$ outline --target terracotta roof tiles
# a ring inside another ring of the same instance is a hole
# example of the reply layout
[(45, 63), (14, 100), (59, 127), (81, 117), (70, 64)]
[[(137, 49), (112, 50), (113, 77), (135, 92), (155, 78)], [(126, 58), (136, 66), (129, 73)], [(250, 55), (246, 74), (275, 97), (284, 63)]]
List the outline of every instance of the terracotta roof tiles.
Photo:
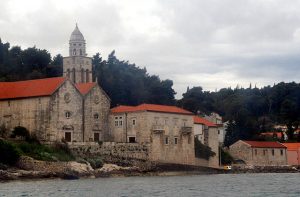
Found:
[(217, 127), (217, 125), (205, 119), (198, 116), (194, 116), (194, 123), (197, 124), (201, 124), (205, 125), (209, 127)]
[(0, 82), (0, 100), (9, 99), (22, 98), (31, 97), (44, 96), (48, 96), (54, 93), (57, 89), (66, 79), (67, 78), (62, 77), (55, 77), (57, 78), (52, 78), (40, 79), (23, 81), (11, 82)]
[(134, 106), (126, 106), (122, 105), (112, 108), (111, 111), (113, 113), (120, 113), (129, 112), (146, 111), (158, 112), (169, 113), (175, 113), (180, 114), (193, 115), (193, 113), (191, 112), (175, 106), (160, 105), (154, 104), (140, 104), (142, 105)]
[(247, 141), (241, 140), (244, 142), (248, 144), (252, 147), (259, 148), (285, 148), (287, 147), (282, 144), (278, 142), (264, 141)]
[(80, 91), (80, 93), (84, 95), (88, 93), (96, 84), (95, 82), (92, 82), (88, 83), (81, 83), (75, 84), (76, 88)]

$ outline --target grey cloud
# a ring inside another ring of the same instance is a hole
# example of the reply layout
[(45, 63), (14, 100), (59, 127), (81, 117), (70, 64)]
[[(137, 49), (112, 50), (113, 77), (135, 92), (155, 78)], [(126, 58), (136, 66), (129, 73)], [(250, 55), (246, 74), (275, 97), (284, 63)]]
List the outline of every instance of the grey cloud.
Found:
[(115, 48), (118, 57), (135, 63), (141, 67), (146, 66), (150, 74), (160, 75), (162, 79), (171, 78), (174, 82), (174, 87), (179, 98), (188, 86), (201, 86), (208, 91), (230, 86), (235, 87), (237, 83), (246, 87), (250, 82), (256, 83), (260, 86), (276, 83), (280, 81), (299, 81), (300, 71), (299, 67), (300, 59), (300, 1), (268, 0), (269, 1), (251, 0), (240, 1), (234, 0), (163, 0), (143, 1), (139, 0), (109, 1), (75, 1), (70, 8), (65, 7), (68, 1), (43, 0), (38, 10), (28, 10), (26, 15), (22, 18), (16, 17), (16, 10), (8, 10), (8, 1), (0, 0), (1, 5), (0, 20), (0, 35), (3, 40), (26, 47), (35, 45), (38, 47), (48, 49), (53, 55), (60, 53), (67, 56), (69, 36), (77, 20), (79, 27), (86, 38), (89, 56), (99, 52), (105, 57)]

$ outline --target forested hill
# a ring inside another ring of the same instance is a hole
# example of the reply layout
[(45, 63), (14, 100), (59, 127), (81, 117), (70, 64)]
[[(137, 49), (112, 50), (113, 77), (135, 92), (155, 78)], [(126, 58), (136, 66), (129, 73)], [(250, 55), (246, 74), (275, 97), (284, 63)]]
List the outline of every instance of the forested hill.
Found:
[(274, 131), (273, 126), (276, 124), (286, 125), (288, 129), (289, 140), (296, 140), (300, 141), (300, 134), (297, 140), (293, 135), (294, 131), (299, 127), (300, 121), (300, 84), (295, 82), (287, 83), (281, 83), (271, 86), (264, 87), (260, 89), (251, 87), (247, 88), (234, 88), (236, 89), (226, 88), (222, 89), (217, 92), (211, 92), (203, 91), (201, 87), (193, 87), (183, 94), (183, 98), (178, 101), (178, 105), (196, 113), (208, 114), (211, 112), (216, 112), (223, 116), (224, 121), (229, 121), (228, 133), (225, 140), (227, 146), (239, 139), (258, 139), (258, 133), (263, 132)]
[[(268, 131), (272, 130), (273, 124), (286, 124), (289, 130), (290, 139), (293, 139), (292, 132), (298, 128), (300, 120), (300, 83), (280, 83), (276, 85), (264, 87), (260, 89), (255, 87), (243, 88), (226, 88), (222, 89), (217, 92), (211, 92), (203, 91), (201, 87), (193, 87), (183, 94), (183, 98), (177, 101), (175, 99), (175, 92), (172, 87), (174, 83), (170, 80), (161, 80), (158, 76), (147, 73), (146, 68), (140, 68), (134, 64), (117, 59), (114, 50), (105, 61), (98, 53), (93, 56), (93, 68), (94, 76), (97, 76), (100, 85), (110, 97), (112, 102), (112, 107), (119, 104), (128, 105), (135, 105), (143, 103), (148, 103), (172, 105), (176, 104), (195, 113), (205, 114), (207, 115), (212, 112), (216, 112), (223, 116), (225, 121), (229, 121), (228, 135), (226, 137), (227, 146), (238, 139), (254, 139), (259, 132)], [(12, 81), (62, 76), (62, 55), (57, 55), (51, 58), (49, 51), (33, 47), (22, 50), (19, 46), (10, 47), (10, 43), (2, 43), (0, 39), (0, 81)]]
[[(127, 105), (136, 105), (142, 103), (151, 103), (173, 105), (175, 104), (175, 92), (172, 87), (174, 83), (170, 80), (161, 80), (158, 76), (148, 74), (145, 67), (142, 69), (134, 64), (131, 64), (127, 61), (122, 61), (117, 58), (114, 51), (109, 55), (107, 60), (103, 60), (99, 53), (93, 56), (93, 68), (94, 76), (96, 76), (100, 85), (111, 98), (112, 106), (115, 106), (120, 104)], [(62, 67), (63, 61), (63, 57), (59, 54), (52, 59), (50, 53), (46, 50), (33, 47), (22, 50), (21, 47), (17, 46), (10, 47), (10, 43), (2, 43), (0, 38), (0, 81), (13, 81), (33, 79), (61, 76), (63, 71)]]

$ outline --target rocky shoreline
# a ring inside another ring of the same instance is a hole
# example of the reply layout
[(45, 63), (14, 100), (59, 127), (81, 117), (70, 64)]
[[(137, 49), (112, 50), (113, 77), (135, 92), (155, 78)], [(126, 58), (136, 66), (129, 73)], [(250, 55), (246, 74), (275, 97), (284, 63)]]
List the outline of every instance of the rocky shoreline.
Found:
[(128, 167), (119, 166), (114, 164), (104, 164), (103, 167), (96, 169), (92, 168), (89, 163), (67, 162), (56, 162), (38, 161), (28, 157), (22, 157), (14, 168), (0, 169), (0, 181), (24, 180), (56, 178), (72, 180), (72, 179), (87, 178), (112, 177), (139, 176), (172, 176), (189, 175), (212, 174), (231, 174), (254, 173), (299, 173), (300, 169), (299, 168), (288, 166), (274, 167), (235, 167), (231, 170), (216, 169), (210, 168), (191, 166), (185, 166), (165, 164), (159, 165), (151, 169), (142, 169), (136, 166)]

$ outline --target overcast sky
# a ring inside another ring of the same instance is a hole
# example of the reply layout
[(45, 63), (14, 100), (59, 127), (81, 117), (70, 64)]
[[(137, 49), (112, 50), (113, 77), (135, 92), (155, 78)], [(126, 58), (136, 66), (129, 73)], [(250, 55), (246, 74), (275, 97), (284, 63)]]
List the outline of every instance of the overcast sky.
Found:
[(59, 53), (64, 56), (68, 56), (68, 41), (71, 33), (77, 23), (87, 42), (87, 53), (91, 56), (99, 51), (106, 60), (108, 54), (115, 49), (117, 57), (122, 60), (127, 60), (141, 67), (146, 67), (149, 73), (158, 75), (163, 79), (172, 79), (174, 83), (174, 88), (179, 99), (188, 86), (201, 86), (206, 90), (214, 91), (223, 87), (234, 87), (238, 84), (247, 88), (251, 82), (259, 87), (280, 82), (300, 81), (300, 0), (42, 0), (0, 0), (0, 38), (14, 45), (20, 45), (23, 49), (34, 45), (38, 48), (47, 49), (53, 56)]

